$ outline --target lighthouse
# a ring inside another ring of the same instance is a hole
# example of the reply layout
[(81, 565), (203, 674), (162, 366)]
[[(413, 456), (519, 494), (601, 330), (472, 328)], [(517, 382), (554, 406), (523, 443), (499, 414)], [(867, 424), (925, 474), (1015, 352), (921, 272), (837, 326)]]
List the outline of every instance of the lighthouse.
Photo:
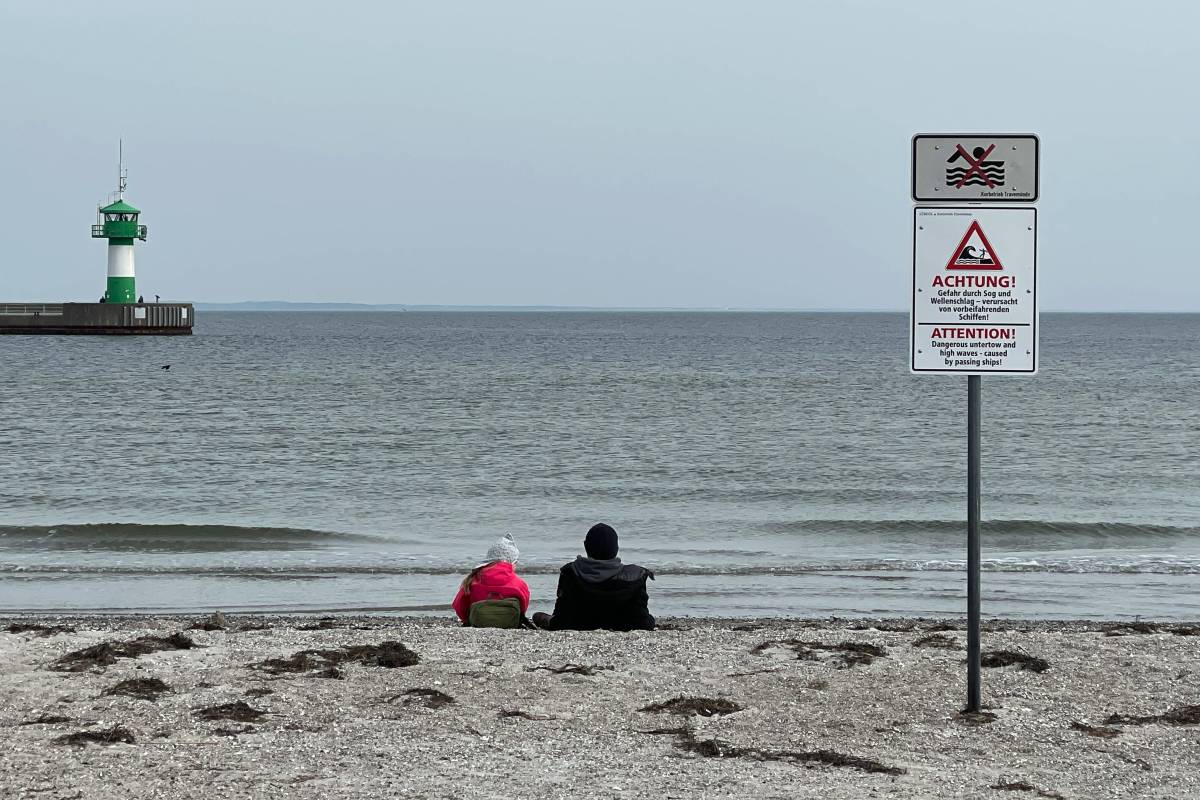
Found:
[(139, 223), (140, 210), (125, 201), (126, 175), (123, 165), (123, 146), (119, 145), (118, 177), (117, 190), (98, 206), (96, 223), (91, 230), (93, 239), (107, 239), (108, 261), (106, 289), (99, 302), (54, 301), (50, 302), (0, 302), (0, 335), (188, 335), (192, 334), (196, 314), (191, 302), (161, 301), (156, 294), (152, 303), (143, 303), (135, 287), (134, 241), (147, 239), (147, 228)]
[(134, 244), (135, 238), (144, 241), (147, 237), (147, 227), (138, 222), (141, 211), (123, 200), (127, 177), (123, 165), (119, 163), (118, 188), (115, 201), (98, 208), (97, 223), (92, 226), (92, 238), (103, 238), (108, 240), (107, 284), (103, 302), (129, 304), (139, 302), (135, 287), (134, 254)]

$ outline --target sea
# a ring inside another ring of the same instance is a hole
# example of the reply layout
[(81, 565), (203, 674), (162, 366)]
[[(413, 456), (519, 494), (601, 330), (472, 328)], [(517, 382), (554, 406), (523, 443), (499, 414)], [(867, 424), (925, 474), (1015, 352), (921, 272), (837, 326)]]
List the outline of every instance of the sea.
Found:
[[(0, 613), (279, 612), (445, 614), (460, 579), (504, 532), (515, 536), (535, 610), (551, 610), (559, 567), (580, 553), (587, 527), (602, 520), (618, 529), (622, 558), (652, 569), (651, 608), (658, 616), (956, 616), (966, 612), (966, 378), (909, 375), (906, 314), (874, 313), (594, 312), (201, 312), (192, 337), (0, 337)], [(1200, 315), (1043, 314), (1039, 375), (982, 379), (982, 602), (985, 618), (1200, 619)]]

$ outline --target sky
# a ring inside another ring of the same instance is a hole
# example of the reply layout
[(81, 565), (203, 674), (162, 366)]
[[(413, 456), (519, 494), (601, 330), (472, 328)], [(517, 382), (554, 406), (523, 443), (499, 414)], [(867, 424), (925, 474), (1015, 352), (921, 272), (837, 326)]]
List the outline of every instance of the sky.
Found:
[(1200, 248), (1190, 236), (1200, 210), (1199, 4), (1184, 2), (713, 2), (694, 0), (630, 2), (224, 2), (0, 2), (0, 209), (5, 225), (0, 301), (95, 300), (105, 288), (105, 243), (89, 238), (96, 206), (116, 185), (118, 139), (124, 138), (130, 202), (142, 209), (150, 239), (136, 246), (139, 290), (171, 299), (216, 302), (267, 300), (421, 304), (735, 308), (902, 309), (908, 306), (911, 275), (910, 139), (917, 132), (1034, 132), (1042, 139), (1038, 264), (1042, 310), (1200, 311)]

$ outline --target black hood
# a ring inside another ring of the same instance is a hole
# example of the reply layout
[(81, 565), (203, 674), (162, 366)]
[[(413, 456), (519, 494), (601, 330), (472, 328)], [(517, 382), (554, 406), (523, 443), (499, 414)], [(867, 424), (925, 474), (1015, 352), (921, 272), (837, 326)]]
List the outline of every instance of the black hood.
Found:
[(584, 556), (578, 556), (570, 566), (582, 582), (592, 584), (605, 582), (621, 574), (627, 568), (622, 563), (620, 558), (604, 559), (595, 559)]

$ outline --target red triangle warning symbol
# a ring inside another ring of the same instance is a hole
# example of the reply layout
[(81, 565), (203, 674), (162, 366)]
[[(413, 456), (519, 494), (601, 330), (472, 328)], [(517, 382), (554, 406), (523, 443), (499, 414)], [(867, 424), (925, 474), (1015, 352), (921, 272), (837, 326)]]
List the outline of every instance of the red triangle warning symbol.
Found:
[(952, 253), (946, 267), (947, 270), (1002, 270), (1003, 266), (979, 224), (978, 220), (973, 220), (958, 245)]

